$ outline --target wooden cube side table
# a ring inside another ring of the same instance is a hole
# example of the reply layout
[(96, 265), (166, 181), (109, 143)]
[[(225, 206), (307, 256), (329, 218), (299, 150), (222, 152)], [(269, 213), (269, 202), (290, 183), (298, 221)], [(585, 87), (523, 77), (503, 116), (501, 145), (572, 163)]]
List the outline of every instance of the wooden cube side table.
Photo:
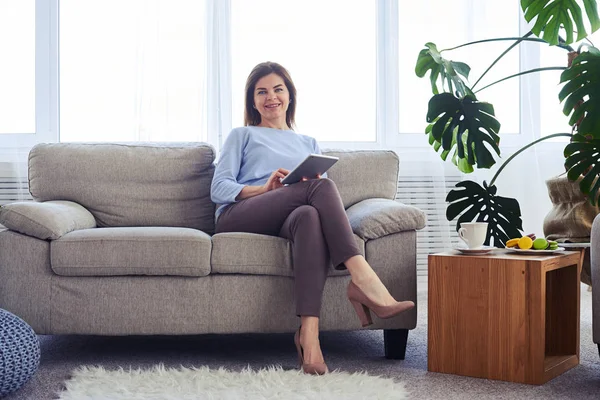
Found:
[(532, 384), (544, 383), (578, 364), (580, 351), (579, 326), (581, 252), (567, 252), (551, 255), (519, 255), (500, 251), (486, 255), (462, 255), (457, 251), (428, 255), (428, 371)]

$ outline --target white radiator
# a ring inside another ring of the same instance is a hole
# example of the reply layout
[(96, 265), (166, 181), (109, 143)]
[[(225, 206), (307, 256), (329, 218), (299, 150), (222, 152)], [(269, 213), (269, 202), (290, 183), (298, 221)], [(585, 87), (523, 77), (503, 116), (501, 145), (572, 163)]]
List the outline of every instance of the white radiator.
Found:
[(447, 221), (446, 216), (447, 204), (445, 200), (448, 192), (453, 189), (456, 184), (464, 179), (460, 176), (448, 176), (444, 177), (430, 176), (401, 176), (399, 179), (396, 200), (402, 203), (414, 206), (422, 210), (427, 216), (427, 223), (425, 228), (417, 232), (417, 275), (427, 275), (427, 258), (428, 254), (447, 250), (458, 245), (459, 241), (455, 228), (456, 221)]
[(0, 205), (2, 205), (13, 202), (18, 201), (32, 200), (31, 196), (28, 189), (28, 182), (26, 178), (4, 177), (0, 177)]

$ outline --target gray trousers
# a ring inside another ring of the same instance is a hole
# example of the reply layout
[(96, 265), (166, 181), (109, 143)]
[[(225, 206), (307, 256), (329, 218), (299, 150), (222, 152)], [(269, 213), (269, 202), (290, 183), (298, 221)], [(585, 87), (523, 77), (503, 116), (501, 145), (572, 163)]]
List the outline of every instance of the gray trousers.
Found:
[(360, 254), (341, 199), (335, 183), (328, 178), (310, 180), (282, 187), (229, 205), (219, 216), (216, 225), (216, 233), (231, 232), (245, 232), (282, 237), (291, 240), (295, 283), (296, 314), (302, 316), (319, 316), (324, 286), (330, 262), (338, 269), (345, 269), (344, 262), (353, 256)]

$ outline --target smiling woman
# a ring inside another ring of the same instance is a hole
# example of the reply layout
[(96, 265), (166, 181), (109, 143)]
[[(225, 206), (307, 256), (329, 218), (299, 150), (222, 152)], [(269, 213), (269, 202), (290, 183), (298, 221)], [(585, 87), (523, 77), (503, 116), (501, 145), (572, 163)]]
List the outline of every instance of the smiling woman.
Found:
[(244, 125), (258, 126), (285, 130), (295, 128), (296, 89), (286, 69), (275, 63), (266, 62), (258, 65), (251, 72), (246, 85), (246, 99)]

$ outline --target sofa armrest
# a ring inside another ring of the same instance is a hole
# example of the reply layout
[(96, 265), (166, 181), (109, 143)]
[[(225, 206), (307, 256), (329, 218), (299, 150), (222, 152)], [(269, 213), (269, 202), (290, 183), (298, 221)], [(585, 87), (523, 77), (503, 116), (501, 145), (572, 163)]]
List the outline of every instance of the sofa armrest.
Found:
[(361, 201), (346, 210), (353, 232), (364, 240), (371, 240), (391, 234), (409, 230), (416, 230), (424, 228), (426, 223), (426, 215), (418, 208), (400, 203), (396, 201), (388, 199), (373, 198)]
[(76, 230), (92, 228), (96, 228), (96, 222), (94, 217), (89, 211), (79, 204), (69, 201), (60, 201), (32, 202), (17, 202), (8, 204), (0, 208), (0, 224), (11, 230), (30, 236), (46, 240), (48, 239), (53, 240), (57, 239), (69, 232)]
[(590, 262), (592, 290), (592, 311), (593, 341), (600, 345), (600, 214), (595, 217), (592, 225), (591, 234)]

